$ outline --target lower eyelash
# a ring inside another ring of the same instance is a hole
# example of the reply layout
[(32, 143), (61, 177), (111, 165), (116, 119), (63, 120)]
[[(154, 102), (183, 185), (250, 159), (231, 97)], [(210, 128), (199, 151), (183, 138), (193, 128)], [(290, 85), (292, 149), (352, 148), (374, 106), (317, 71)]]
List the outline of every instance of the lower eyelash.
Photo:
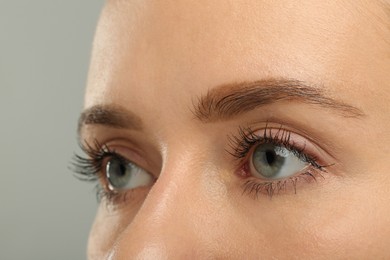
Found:
[[(308, 169), (308, 170), (298, 175), (290, 177), (286, 179), (271, 181), (260, 182), (254, 179), (248, 180), (243, 184), (243, 194), (247, 194), (253, 196), (253, 198), (257, 199), (260, 193), (266, 195), (271, 198), (275, 195), (279, 195), (279, 194), (288, 190), (289, 189), (293, 189), (295, 195), (297, 192), (297, 183), (301, 181), (305, 181), (308, 183), (313, 182), (317, 182), (317, 177), (320, 176), (321, 178), (325, 178), (318, 169)], [(325, 170), (321, 170), (325, 172)]]
[(105, 204), (108, 205), (114, 205), (116, 206), (121, 204), (121, 202), (125, 202), (127, 198), (128, 192), (130, 192), (131, 191), (123, 192), (116, 192), (103, 188), (101, 184), (99, 183), (97, 183), (95, 187), (97, 201), (99, 202), (104, 201), (109, 202)]

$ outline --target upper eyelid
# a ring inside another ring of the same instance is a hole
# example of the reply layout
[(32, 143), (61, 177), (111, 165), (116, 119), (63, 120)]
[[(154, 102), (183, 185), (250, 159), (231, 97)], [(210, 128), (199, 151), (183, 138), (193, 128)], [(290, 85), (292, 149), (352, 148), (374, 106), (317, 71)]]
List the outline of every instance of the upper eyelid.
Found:
[(116, 134), (111, 137), (104, 136), (98, 132), (93, 134), (96, 137), (92, 138), (86, 138), (81, 144), (86, 143), (84, 144), (93, 143), (95, 144), (93, 148), (96, 150), (98, 149), (101, 150), (104, 148), (110, 152), (114, 152), (118, 154), (122, 157), (128, 160), (137, 162), (137, 165), (141, 165), (147, 168), (153, 167), (147, 163), (149, 162), (145, 159), (149, 153), (147, 154), (141, 144), (133, 141), (132, 138), (124, 136), (123, 134), (119, 135)]
[(141, 168), (156, 178), (158, 177), (159, 173), (159, 168), (153, 160), (152, 158), (148, 157), (147, 158), (145, 154), (142, 150), (138, 149), (137, 149), (133, 146), (129, 144), (122, 144), (123, 139), (116, 139), (114, 144), (109, 142), (107, 142), (107, 146), (111, 147), (111, 151), (116, 152), (114, 153), (125, 160), (134, 164)]
[[(321, 152), (323, 151), (328, 158), (329, 156), (332, 161), (338, 161), (337, 157), (336, 155), (345, 152), (335, 141), (337, 138), (337, 136), (326, 135), (322, 132), (318, 132), (319, 128), (308, 127), (307, 125), (296, 122), (291, 122), (287, 120), (280, 121), (275, 119), (275, 122), (271, 121), (267, 121), (264, 123), (254, 121), (248, 124), (246, 127), (254, 129), (260, 129), (265, 127), (272, 128), (276, 129), (282, 127), (293, 135), (296, 136), (300, 136), (309, 142), (317, 147), (319, 147)], [(329, 128), (327, 132), (332, 133), (332, 128)]]
[[(108, 136), (104, 136), (98, 132), (99, 137), (101, 141), (99, 141), (100, 146), (108, 146), (110, 151), (114, 151), (127, 160), (133, 162), (150, 173), (157, 178), (159, 176), (163, 161), (161, 161), (161, 155), (162, 154), (158, 153), (159, 157), (157, 162), (154, 155), (152, 158), (148, 153), (146, 157), (143, 153), (145, 149), (139, 145), (141, 144), (135, 144), (127, 138), (125, 138), (123, 134), (120, 138), (111, 138), (117, 135), (119, 133), (113, 133)], [(254, 124), (244, 124), (240, 127), (238, 127), (238, 132), (244, 132), (250, 130), (250, 131), (259, 135), (259, 131), (263, 137), (265, 129), (267, 130), (267, 137), (274, 136), (273, 132), (274, 133), (279, 131), (279, 136), (282, 136), (282, 134), (290, 133), (296, 135), (301, 135), (285, 124), (277, 123), (267, 121), (262, 124), (257, 124), (257, 126)], [(124, 153), (120, 152), (115, 146), (122, 146), (127, 149), (135, 151), (135, 154), (138, 154), (138, 158), (134, 159), (132, 156), (128, 156)], [(233, 143), (229, 139), (227, 144), (231, 146), (224, 149), (229, 153), (232, 154), (232, 152), (235, 147), (231, 145)], [(239, 137), (237, 130), (233, 133), (227, 134), (228, 138)], [(302, 138), (312, 141), (305, 134)], [(329, 160), (329, 162), (334, 163), (334, 160)], [(271, 135), (268, 133), (271, 129)], [(315, 157), (321, 157), (321, 154)], [(241, 164), (238, 161), (237, 164)], [(137, 147), (140, 149), (135, 149)], [(241, 138), (238, 139), (241, 141)], [(326, 165), (328, 161), (327, 159)]]
[[(96, 139), (102, 144), (106, 144), (113, 148), (120, 147), (130, 150), (136, 154), (137, 162), (146, 168), (156, 170), (161, 166), (162, 156), (160, 146), (158, 140), (153, 136), (145, 132), (135, 131), (127, 131), (127, 129), (111, 128), (102, 127), (101, 125), (89, 125), (88, 128), (84, 128), (84, 130), (79, 138), (91, 142)], [(127, 158), (126, 153), (122, 154)]]
[[(269, 140), (273, 138), (278, 139), (279, 133), (281, 131), (283, 131), (282, 135), (279, 135), (283, 138), (287, 136), (288, 140), (291, 133), (283, 129), (282, 126), (279, 127), (275, 137), (272, 136), (272, 128), (268, 128), (266, 124), (265, 128), (257, 130), (253, 130), (252, 127), (239, 127), (238, 135), (232, 135), (228, 136), (229, 143), (231, 148), (235, 149), (240, 148), (239, 153), (245, 153), (250, 149), (246, 149), (248, 145), (254, 145), (264, 140)], [(233, 154), (240, 158), (245, 157), (238, 154)], [(264, 131), (262, 135), (256, 133), (260, 131)], [(282, 141), (284, 140), (279, 140)]]
[[(261, 129), (255, 130), (249, 127), (247, 129), (243, 129), (239, 130), (239, 135), (242, 137), (238, 137), (234, 135), (230, 136), (230, 147), (233, 149), (240, 149), (237, 154), (237, 150), (233, 150), (233, 153), (229, 151), (228, 152), (237, 158), (241, 160), (246, 157), (252, 147), (265, 138), (272, 141), (273, 138), (277, 142), (276, 144), (280, 143), (287, 148), (298, 150), (314, 159), (318, 159), (326, 165), (334, 162), (333, 157), (329, 155), (325, 152), (321, 153), (322, 149), (312, 142), (305, 137), (303, 137), (298, 134), (294, 132), (284, 128), (281, 124), (279, 127), (266, 127)], [(247, 144), (245, 140), (241, 140), (247, 138), (248, 133), (256, 144)], [(247, 145), (251, 145), (251, 147), (241, 147)], [(284, 138), (284, 140), (280, 140), (280, 138)]]

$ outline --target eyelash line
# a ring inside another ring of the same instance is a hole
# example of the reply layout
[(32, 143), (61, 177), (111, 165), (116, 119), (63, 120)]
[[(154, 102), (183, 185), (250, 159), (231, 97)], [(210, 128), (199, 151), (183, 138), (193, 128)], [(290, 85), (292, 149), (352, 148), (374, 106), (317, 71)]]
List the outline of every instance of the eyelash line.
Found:
[(251, 127), (239, 127), (238, 136), (232, 135), (228, 137), (229, 141), (229, 145), (232, 150), (227, 150), (227, 152), (237, 159), (240, 171), (248, 172), (248, 160), (245, 160), (253, 147), (259, 144), (269, 143), (278, 146), (282, 146), (291, 152), (301, 160), (310, 164), (307, 169), (303, 172), (285, 179), (266, 181), (258, 179), (248, 179), (243, 185), (243, 194), (253, 195), (254, 198), (258, 198), (260, 193), (265, 193), (270, 198), (287, 188), (287, 185), (292, 185), (294, 190), (294, 194), (296, 194), (298, 180), (304, 179), (308, 182), (313, 180), (317, 182), (317, 175), (324, 179), (322, 172), (327, 172), (325, 168), (333, 165), (334, 164), (324, 165), (319, 164), (316, 157), (308, 155), (305, 151), (305, 146), (301, 148), (296, 147), (295, 143), (291, 141), (291, 132), (280, 125), (275, 134), (272, 134), (272, 128), (268, 128), (268, 122), (263, 130), (263, 135), (256, 134)]
[(244, 128), (240, 127), (238, 136), (232, 135), (228, 137), (229, 141), (229, 145), (232, 150), (227, 150), (227, 152), (240, 161), (247, 156), (250, 150), (255, 146), (259, 144), (264, 144), (268, 143), (277, 146), (281, 146), (285, 148), (291, 152), (296, 156), (305, 162), (310, 163), (314, 167), (322, 171), (325, 171), (325, 168), (332, 165), (320, 165), (317, 158), (313, 156), (309, 156), (305, 151), (305, 146), (301, 148), (297, 148), (295, 143), (290, 141), (291, 132), (283, 128), (283, 124), (278, 128), (276, 133), (273, 135), (271, 134), (272, 128), (268, 128), (268, 123), (263, 130), (263, 134), (261, 135), (256, 134), (252, 128), (248, 127)]
[(325, 178), (320, 171), (312, 172), (308, 170), (298, 175), (289, 177), (289, 178), (281, 180), (261, 182), (253, 180), (247, 180), (243, 185), (243, 190), (242, 195), (246, 194), (251, 195), (256, 199), (258, 198), (260, 193), (264, 193), (270, 198), (284, 190), (287, 189), (287, 185), (291, 184), (294, 190), (294, 194), (298, 193), (297, 192), (297, 183), (303, 179), (307, 182), (313, 181), (317, 182), (317, 177), (314, 175), (319, 175), (322, 179), (326, 179)]
[(99, 180), (102, 176), (103, 172), (103, 163), (105, 159), (110, 157), (114, 157), (127, 163), (127, 160), (106, 145), (101, 145), (95, 138), (93, 145), (90, 145), (88, 142), (84, 141), (84, 144), (80, 142), (79, 145), (81, 149), (86, 155), (85, 157), (77, 154), (74, 155), (73, 160), (71, 164), (71, 169), (75, 174), (76, 178), (82, 181), (93, 182), (97, 182), (97, 183), (94, 189), (96, 192), (96, 197), (99, 202), (103, 199), (105, 199), (110, 202), (114, 202), (122, 199), (125, 200), (126, 192), (117, 192), (109, 190), (100, 183)]
[[(325, 168), (334, 164), (324, 165), (320, 165), (316, 157), (308, 155), (305, 151), (305, 146), (301, 148), (297, 148), (293, 141), (291, 143), (291, 132), (281, 125), (273, 135), (272, 132), (275, 128), (269, 128), (267, 123), (261, 135), (257, 134), (249, 127), (244, 128), (240, 127), (237, 135), (232, 135), (228, 137), (229, 145), (232, 150), (227, 150), (227, 152), (236, 158), (242, 170), (247, 170), (248, 160), (243, 166), (243, 162), (250, 152), (252, 148), (259, 144), (269, 143), (277, 146), (281, 146), (287, 149), (303, 161), (309, 163), (308, 169), (301, 173), (285, 179), (266, 181), (258, 179), (249, 179), (243, 185), (243, 194), (247, 193), (257, 198), (260, 193), (264, 193), (271, 198), (276, 194), (286, 189), (287, 185), (292, 185), (296, 195), (297, 182), (304, 178), (308, 182), (313, 180), (317, 182), (317, 175), (324, 179), (324, 177), (321, 172), (327, 172)], [(102, 145), (95, 139), (92, 146), (87, 142), (79, 143), (80, 148), (87, 155), (85, 157), (75, 154), (70, 168), (76, 173), (76, 178), (85, 181), (92, 182), (99, 181), (103, 174), (103, 164), (105, 159), (111, 157), (115, 157), (126, 162), (128, 161), (106, 145)], [(97, 200), (100, 201), (104, 198), (112, 204), (120, 200), (125, 200), (127, 192), (117, 192), (109, 190), (100, 182), (95, 186)]]

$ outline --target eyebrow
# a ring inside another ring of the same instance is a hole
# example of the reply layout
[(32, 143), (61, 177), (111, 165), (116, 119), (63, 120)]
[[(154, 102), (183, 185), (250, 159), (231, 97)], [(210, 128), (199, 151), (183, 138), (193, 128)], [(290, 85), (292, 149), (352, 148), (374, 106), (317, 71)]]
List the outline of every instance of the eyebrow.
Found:
[[(294, 101), (317, 105), (336, 112), (342, 116), (348, 118), (358, 118), (365, 115), (360, 109), (345, 103), (326, 96), (320, 88), (309, 85), (297, 80), (287, 79), (269, 79), (252, 82), (227, 84), (221, 85), (208, 91), (205, 95), (198, 98), (197, 102), (193, 102), (194, 107), (192, 111), (196, 118), (204, 123), (208, 123), (230, 119), (236, 116), (250, 111), (259, 107), (279, 102), (288, 101)], [(79, 117), (78, 126), (78, 132), (80, 135), (82, 128), (86, 125), (102, 125), (114, 128), (125, 129), (142, 130), (143, 126), (141, 118), (132, 112), (120, 106), (114, 105), (96, 105), (84, 110)]]
[(91, 107), (84, 110), (81, 114), (78, 121), (78, 132), (80, 135), (82, 128), (86, 125), (101, 125), (108, 126), (113, 128), (126, 129), (142, 130), (143, 127), (141, 118), (129, 111), (122, 107), (114, 105), (96, 105)]
[(344, 117), (349, 118), (358, 118), (364, 116), (364, 113), (359, 109), (353, 106), (326, 96), (322, 89), (294, 79), (266, 79), (257, 81), (238, 83), (223, 85), (217, 87), (210, 90), (204, 95), (198, 98), (197, 102), (193, 102), (193, 107), (192, 111), (196, 118), (205, 123), (214, 122), (221, 120), (226, 120), (254, 109), (263, 106), (278, 102), (289, 101), (296, 101), (319, 106), (331, 110)]

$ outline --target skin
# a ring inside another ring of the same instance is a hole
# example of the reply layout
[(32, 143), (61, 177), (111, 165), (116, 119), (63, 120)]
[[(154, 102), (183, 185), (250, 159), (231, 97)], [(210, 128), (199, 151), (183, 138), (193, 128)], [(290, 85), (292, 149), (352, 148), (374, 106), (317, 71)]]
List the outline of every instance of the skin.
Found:
[[(95, 39), (85, 102), (85, 109), (98, 105), (116, 106), (139, 117), (143, 128), (115, 127), (99, 123), (81, 122), (80, 139), (92, 142), (96, 139), (148, 171), (156, 179), (155, 184), (123, 192), (121, 199), (113, 203), (102, 199), (89, 239), (88, 254), (90, 259), (212, 259), (216, 258), (247, 259), (365, 259), (390, 258), (390, 226), (390, 131), (390, 32), (389, 13), (382, 3), (375, 1), (301, 1), (167, 0), (163, 1), (137, 0), (111, 0), (106, 3), (99, 22)], [(228, 153), (230, 136), (239, 136), (238, 128), (250, 124), (257, 130), (282, 126), (314, 147), (315, 154), (327, 167), (325, 172), (315, 175), (316, 181), (305, 178), (298, 180), (295, 193), (292, 183), (273, 196), (244, 192), (243, 185), (248, 180), (265, 181), (256, 177), (239, 175), (237, 160)], [(362, 115), (349, 117), (330, 108), (296, 100), (287, 100), (271, 103), (232, 117), (203, 122), (194, 116), (193, 102), (216, 88), (238, 83), (281, 78), (298, 80), (314, 86), (325, 95), (341, 103), (356, 107)], [(102, 187), (107, 182), (101, 178)]]

